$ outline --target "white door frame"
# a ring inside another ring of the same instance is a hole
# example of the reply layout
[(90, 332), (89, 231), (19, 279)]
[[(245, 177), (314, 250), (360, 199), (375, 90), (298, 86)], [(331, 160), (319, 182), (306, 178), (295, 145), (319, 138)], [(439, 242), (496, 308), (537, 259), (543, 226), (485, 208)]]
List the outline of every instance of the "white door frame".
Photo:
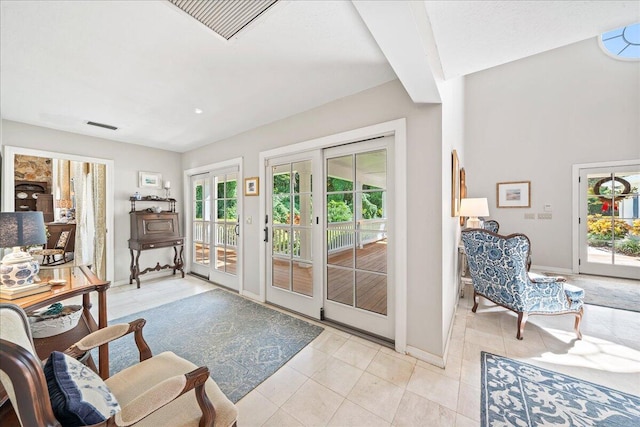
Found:
[[(238, 183), (244, 182), (243, 177), (243, 157), (238, 157), (227, 160), (184, 170), (183, 175), (183, 196), (184, 218), (183, 225), (185, 232), (185, 241), (189, 243), (185, 245), (185, 270), (191, 271), (192, 248), (192, 232), (190, 220), (192, 215), (191, 196), (191, 176), (234, 166), (238, 166)], [(238, 285), (238, 292), (242, 295), (244, 286), (243, 279), (244, 228), (243, 221), (239, 220), (240, 244), (237, 255), (238, 265), (237, 269)], [(238, 218), (242, 219), (244, 197), (239, 194), (238, 199)], [(243, 186), (239, 186), (237, 191), (242, 191)]]
[(572, 215), (572, 272), (578, 274), (580, 270), (579, 266), (580, 254), (580, 198), (581, 199), (579, 178), (581, 169), (587, 169), (605, 167), (612, 167), (636, 165), (640, 163), (640, 159), (630, 159), (632, 160), (613, 161), (593, 163), (576, 164), (572, 166), (572, 201), (573, 199)]
[(10, 146), (4, 146), (4, 150), (2, 178), (2, 211), (14, 211), (15, 207), (14, 193), (15, 179), (15, 165), (14, 161), (16, 155), (22, 155), (60, 159), (79, 162), (103, 164), (106, 169), (105, 196), (106, 256), (106, 280), (113, 283), (115, 279), (114, 236), (115, 232), (114, 225), (114, 182), (115, 178), (114, 161), (109, 159), (97, 158), (87, 156), (18, 147)]
[[(395, 227), (398, 244), (395, 249), (394, 257), (395, 269), (393, 280), (395, 284), (395, 350), (401, 353), (405, 353), (407, 344), (407, 210), (407, 177), (406, 118), (394, 120), (302, 142), (259, 153), (259, 177), (261, 182), (265, 182), (265, 166), (268, 159), (294, 153), (331, 147), (335, 146), (393, 134), (395, 155), (394, 162), (394, 168), (396, 172), (395, 181)], [(259, 300), (265, 303), (266, 289), (266, 246), (263, 242), (260, 246), (260, 291)], [(266, 207), (265, 192), (260, 193), (260, 219), (264, 219), (266, 214)]]

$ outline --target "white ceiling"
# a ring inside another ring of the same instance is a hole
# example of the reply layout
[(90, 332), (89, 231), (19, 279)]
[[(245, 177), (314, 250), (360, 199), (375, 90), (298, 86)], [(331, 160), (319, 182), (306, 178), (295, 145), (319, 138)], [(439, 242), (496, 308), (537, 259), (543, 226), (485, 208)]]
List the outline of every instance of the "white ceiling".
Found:
[[(1, 1), (0, 104), (2, 118), (83, 134), (182, 152), (199, 147), (399, 78), (414, 102), (439, 102), (435, 81), (464, 75), (592, 37), (607, 30), (640, 21), (640, 1), (478, 1), (414, 2), (392, 1), (359, 2), (337, 1), (282, 1), (228, 42), (166, 1)], [(118, 126), (116, 132), (85, 125), (88, 120)], [(204, 110), (200, 115), (194, 113), (195, 107)]]

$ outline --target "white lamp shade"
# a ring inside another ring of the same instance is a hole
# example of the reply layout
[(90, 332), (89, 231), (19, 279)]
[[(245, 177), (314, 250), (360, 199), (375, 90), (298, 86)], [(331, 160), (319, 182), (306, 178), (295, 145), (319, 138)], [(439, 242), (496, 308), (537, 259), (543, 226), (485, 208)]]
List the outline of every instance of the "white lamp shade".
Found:
[(460, 216), (471, 217), (482, 217), (489, 216), (488, 199), (486, 198), (465, 198), (461, 200), (460, 212)]

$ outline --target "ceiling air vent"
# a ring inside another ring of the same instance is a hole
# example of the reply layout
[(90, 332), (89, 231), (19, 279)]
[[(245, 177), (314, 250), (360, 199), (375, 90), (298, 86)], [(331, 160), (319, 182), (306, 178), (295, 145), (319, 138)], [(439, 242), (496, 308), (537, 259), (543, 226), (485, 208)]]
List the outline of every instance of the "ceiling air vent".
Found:
[(209, 28), (227, 40), (231, 39), (235, 35), (258, 17), (279, 0), (167, 0)]
[(100, 123), (95, 122), (91, 121), (88, 121), (87, 124), (93, 126), (100, 127), (112, 130), (117, 130), (118, 128), (114, 126)]

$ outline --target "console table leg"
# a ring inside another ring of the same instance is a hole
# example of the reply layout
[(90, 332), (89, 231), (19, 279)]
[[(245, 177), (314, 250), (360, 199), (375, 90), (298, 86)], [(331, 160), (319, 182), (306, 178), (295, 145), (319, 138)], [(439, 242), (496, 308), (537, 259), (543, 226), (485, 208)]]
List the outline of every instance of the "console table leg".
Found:
[(135, 270), (134, 275), (138, 289), (140, 288), (140, 284), (139, 273), (140, 272), (139, 267), (139, 259), (141, 251), (138, 250), (135, 259)]
[(133, 251), (134, 250), (130, 249), (130, 271), (129, 284), (132, 284), (134, 276), (134, 256)]

